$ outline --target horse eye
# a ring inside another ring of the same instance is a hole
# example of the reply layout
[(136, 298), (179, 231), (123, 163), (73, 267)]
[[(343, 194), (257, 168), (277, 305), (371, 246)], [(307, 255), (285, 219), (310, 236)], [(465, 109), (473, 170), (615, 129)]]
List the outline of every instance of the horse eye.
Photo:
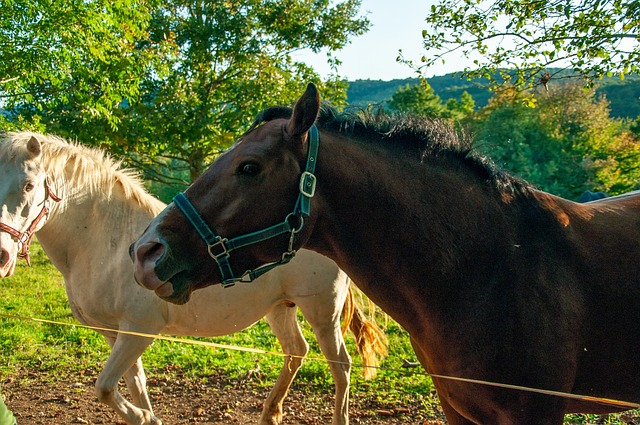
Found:
[(239, 175), (250, 176), (254, 176), (258, 174), (260, 170), (260, 168), (257, 163), (247, 162), (248, 163), (241, 164), (238, 170)]
[(32, 182), (29, 182), (25, 184), (24, 189), (25, 192), (29, 192), (33, 190), (35, 186), (34, 185)]

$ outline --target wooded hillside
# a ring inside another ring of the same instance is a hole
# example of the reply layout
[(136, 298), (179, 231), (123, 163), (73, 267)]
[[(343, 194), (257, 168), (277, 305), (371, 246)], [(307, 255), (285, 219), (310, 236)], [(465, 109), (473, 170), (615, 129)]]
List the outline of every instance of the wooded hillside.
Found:
[[(633, 75), (621, 81), (618, 77), (606, 78), (600, 81), (596, 91), (599, 96), (603, 94), (610, 103), (611, 111), (611, 117), (620, 118), (637, 118), (640, 114), (640, 76)], [(416, 78), (407, 78), (388, 81), (376, 80), (362, 80), (350, 81), (347, 96), (348, 103), (353, 106), (384, 105), (400, 87), (417, 84), (420, 80)], [(480, 108), (486, 105), (492, 93), (489, 89), (489, 81), (485, 79), (479, 79), (468, 81), (452, 74), (428, 78), (428, 83), (444, 102), (451, 98), (458, 100), (465, 90), (474, 98), (476, 107)], [(558, 80), (558, 84), (569, 80)]]

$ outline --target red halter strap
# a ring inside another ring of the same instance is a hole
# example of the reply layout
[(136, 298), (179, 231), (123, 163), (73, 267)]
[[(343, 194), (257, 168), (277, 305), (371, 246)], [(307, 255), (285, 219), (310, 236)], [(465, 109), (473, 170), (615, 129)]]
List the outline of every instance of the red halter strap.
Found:
[(41, 221), (47, 219), (49, 211), (48, 200), (50, 199), (57, 203), (63, 199), (56, 195), (51, 188), (49, 177), (45, 178), (45, 196), (43, 208), (38, 215), (33, 221), (26, 231), (22, 232), (12, 227), (0, 222), (0, 231), (4, 231), (12, 235), (17, 241), (19, 248), (18, 258), (24, 258), (29, 266), (31, 265), (29, 256), (30, 252), (30, 244), (37, 228)]

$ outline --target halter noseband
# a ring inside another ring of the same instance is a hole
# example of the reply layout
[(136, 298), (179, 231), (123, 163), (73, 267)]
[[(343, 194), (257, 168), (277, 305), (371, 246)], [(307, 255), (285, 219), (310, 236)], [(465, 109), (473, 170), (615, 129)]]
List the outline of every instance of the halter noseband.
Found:
[(47, 219), (50, 210), (48, 203), (49, 199), (50, 199), (57, 203), (63, 199), (56, 195), (51, 188), (49, 177), (45, 177), (45, 196), (42, 209), (38, 215), (24, 233), (4, 223), (0, 222), (0, 231), (4, 231), (12, 235), (17, 241), (19, 248), (18, 258), (24, 258), (29, 266), (31, 265), (30, 260), (30, 244), (40, 222)]
[[(315, 195), (316, 179), (314, 174), (319, 144), (319, 133), (315, 125), (309, 129), (309, 145), (305, 169), (301, 175), (297, 200), (293, 212), (288, 214), (282, 222), (264, 229), (229, 239), (216, 235), (208, 226), (184, 193), (178, 193), (173, 199), (174, 204), (180, 209), (197, 231), (206, 244), (209, 254), (217, 263), (222, 276), (222, 287), (232, 287), (236, 282), (251, 282), (268, 271), (280, 265), (286, 264), (295, 256), (296, 252), (293, 248), (295, 235), (303, 229), (305, 217), (310, 217), (310, 199)], [(239, 277), (235, 276), (229, 262), (230, 253), (234, 250), (245, 246), (254, 244), (286, 233), (290, 234), (288, 249), (282, 254), (282, 258), (278, 261), (264, 265), (254, 270), (248, 270)]]

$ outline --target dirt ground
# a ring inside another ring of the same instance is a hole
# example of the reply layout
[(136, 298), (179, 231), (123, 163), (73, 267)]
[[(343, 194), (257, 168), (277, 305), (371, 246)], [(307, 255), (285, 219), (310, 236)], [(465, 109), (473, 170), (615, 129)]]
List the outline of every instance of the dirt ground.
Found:
[[(188, 380), (178, 374), (168, 378), (159, 379), (148, 377), (148, 387), (155, 413), (165, 425), (182, 424), (256, 424), (260, 415), (262, 402), (269, 391), (252, 381), (233, 382), (222, 376)], [(111, 408), (98, 402), (94, 392), (94, 385), (97, 373), (91, 370), (65, 376), (53, 376), (39, 371), (19, 370), (14, 377), (2, 380), (2, 394), (8, 407), (13, 411), (19, 425), (106, 424), (125, 425)], [(352, 391), (350, 409), (350, 423), (355, 424), (387, 425), (404, 424), (439, 425), (445, 422), (440, 410), (430, 413), (433, 417), (425, 418), (424, 401), (417, 401), (413, 404), (389, 406), (359, 397)], [(333, 405), (333, 395), (312, 392), (295, 382), (285, 402), (284, 424), (330, 424)]]

